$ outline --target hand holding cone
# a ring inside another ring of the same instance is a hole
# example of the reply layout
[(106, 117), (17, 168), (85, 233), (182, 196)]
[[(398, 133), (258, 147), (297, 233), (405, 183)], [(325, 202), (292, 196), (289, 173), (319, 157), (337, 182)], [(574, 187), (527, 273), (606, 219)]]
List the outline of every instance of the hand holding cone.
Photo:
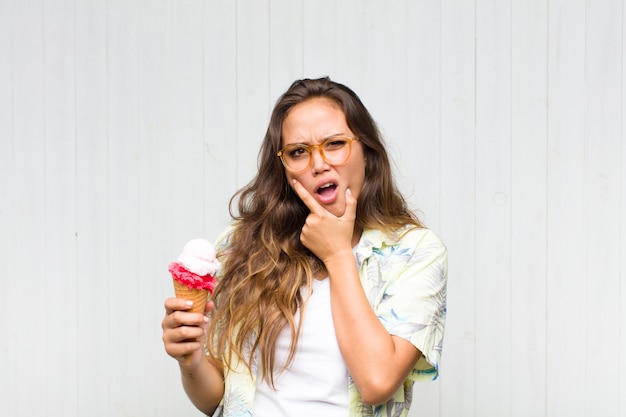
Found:
[[(215, 275), (219, 269), (220, 265), (216, 257), (214, 248), (209, 242), (203, 239), (193, 239), (186, 244), (177, 262), (173, 262), (169, 265), (168, 269), (171, 274), (173, 279), (176, 298), (180, 298), (192, 301), (194, 305), (187, 311), (195, 313), (203, 313), (209, 294), (212, 294), (215, 286)], [(185, 363), (189, 366), (191, 359), (191, 354), (185, 354)]]

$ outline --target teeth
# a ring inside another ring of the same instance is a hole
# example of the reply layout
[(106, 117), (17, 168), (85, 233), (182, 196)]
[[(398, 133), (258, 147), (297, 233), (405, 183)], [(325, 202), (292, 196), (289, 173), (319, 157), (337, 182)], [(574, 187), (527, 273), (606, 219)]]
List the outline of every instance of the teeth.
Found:
[(329, 183), (327, 184), (322, 185), (319, 189), (329, 188), (330, 187), (334, 185), (331, 183)]

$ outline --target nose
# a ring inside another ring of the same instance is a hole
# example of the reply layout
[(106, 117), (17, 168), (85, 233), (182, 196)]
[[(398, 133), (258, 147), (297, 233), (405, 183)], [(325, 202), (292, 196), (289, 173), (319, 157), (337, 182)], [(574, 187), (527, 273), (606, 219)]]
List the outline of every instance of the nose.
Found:
[(312, 149), (310, 154), (311, 162), (311, 166), (314, 172), (318, 173), (324, 171), (328, 169), (328, 165), (322, 152), (323, 152), (319, 146), (315, 146), (315, 149)]

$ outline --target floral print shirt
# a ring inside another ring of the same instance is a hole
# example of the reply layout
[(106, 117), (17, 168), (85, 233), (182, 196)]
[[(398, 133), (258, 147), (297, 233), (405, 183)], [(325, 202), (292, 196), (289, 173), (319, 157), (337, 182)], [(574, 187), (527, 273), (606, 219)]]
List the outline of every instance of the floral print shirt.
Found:
[[(446, 314), (447, 251), (440, 239), (431, 230), (407, 227), (399, 232), (399, 240), (378, 230), (366, 229), (354, 251), (361, 281), (370, 304), (380, 320), (390, 334), (404, 338), (409, 341), (421, 351), (422, 355), (402, 386), (387, 403), (372, 406), (364, 403), (352, 378), (348, 377), (349, 413), (350, 417), (407, 417), (412, 398), (412, 389), (415, 381), (427, 381), (437, 379), (443, 339)], [(256, 384), (256, 369), (249, 371), (243, 363), (238, 363), (231, 372), (225, 369), (225, 392), (222, 404), (218, 412), (223, 412), (224, 417), (236, 417), (251, 416)]]

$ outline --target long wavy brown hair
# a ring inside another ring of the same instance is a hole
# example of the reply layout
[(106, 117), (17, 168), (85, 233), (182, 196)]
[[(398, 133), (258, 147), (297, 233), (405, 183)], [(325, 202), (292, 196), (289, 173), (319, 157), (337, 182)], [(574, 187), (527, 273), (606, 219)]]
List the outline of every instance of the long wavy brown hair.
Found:
[[(364, 183), (357, 202), (356, 226), (362, 228), (377, 228), (389, 232), (408, 224), (418, 228), (423, 226), (411, 211), (394, 183), (389, 158), (379, 131), (372, 117), (356, 94), (350, 88), (326, 78), (296, 80), (276, 102), (258, 158), (258, 173), (250, 183), (235, 194), (231, 200), (231, 215), (234, 219), (232, 233), (220, 255), (223, 262), (221, 276), (213, 297), (216, 304), (208, 333), (210, 337), (207, 345), (213, 357), (221, 359), (227, 367), (232, 367), (234, 357), (244, 362), (250, 369), (254, 353), (258, 348), (264, 380), (274, 384), (275, 347), (278, 336), (285, 327), (291, 329), (290, 353), (284, 366), (288, 366), (295, 354), (299, 332), (296, 316), (305, 302), (301, 287), (310, 287), (314, 275), (324, 270), (323, 263), (300, 242), (299, 236), (309, 211), (288, 184), (282, 163), (277, 155), (282, 146), (282, 124), (292, 107), (312, 98), (323, 97), (335, 101), (344, 112), (348, 126), (359, 139), (367, 159)], [(237, 212), (232, 208), (237, 204)]]

